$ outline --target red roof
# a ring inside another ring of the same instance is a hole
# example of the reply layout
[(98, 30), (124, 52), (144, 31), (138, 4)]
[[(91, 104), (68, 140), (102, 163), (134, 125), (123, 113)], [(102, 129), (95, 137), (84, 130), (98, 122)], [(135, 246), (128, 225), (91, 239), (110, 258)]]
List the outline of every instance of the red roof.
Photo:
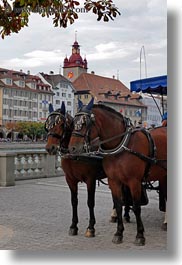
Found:
[[(21, 71), (7, 70), (9, 69), (0, 68), (0, 85), (5, 87), (10, 88), (10, 87), (22, 90), (30, 91), (40, 93), (48, 93), (52, 94), (53, 93), (51, 90), (51, 86), (45, 83), (44, 84), (40, 78), (40, 77), (33, 75), (27, 74)], [(46, 88), (46, 90), (42, 90), (30, 88), (27, 84), (33, 82), (35, 82), (38, 88), (39, 85)], [(12, 80), (12, 85), (5, 84), (2, 80), (7, 78), (11, 78)], [(25, 82), (25, 86), (23, 87), (19, 86), (17, 82), (15, 81), (23, 81)]]
[(129, 105), (144, 106), (143, 103), (138, 100), (140, 98), (135, 98), (135, 97), (125, 85), (119, 80), (112, 78), (105, 77), (93, 74), (86, 73), (82, 73), (73, 83), (73, 85), (78, 94), (86, 91), (94, 96), (97, 102), (101, 101), (103, 102), (114, 103), (118, 104)]

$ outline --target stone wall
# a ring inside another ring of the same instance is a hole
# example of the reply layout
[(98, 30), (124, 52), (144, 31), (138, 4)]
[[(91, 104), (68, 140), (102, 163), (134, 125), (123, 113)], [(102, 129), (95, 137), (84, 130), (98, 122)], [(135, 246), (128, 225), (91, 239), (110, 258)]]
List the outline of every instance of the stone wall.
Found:
[(18, 180), (38, 178), (53, 177), (59, 176), (64, 174), (61, 167), (61, 159), (60, 155), (52, 156), (48, 155), (47, 151), (37, 151), (33, 150), (33, 151), (18, 150), (18, 152), (0, 152), (0, 186), (11, 186), (15, 185), (15, 181)]

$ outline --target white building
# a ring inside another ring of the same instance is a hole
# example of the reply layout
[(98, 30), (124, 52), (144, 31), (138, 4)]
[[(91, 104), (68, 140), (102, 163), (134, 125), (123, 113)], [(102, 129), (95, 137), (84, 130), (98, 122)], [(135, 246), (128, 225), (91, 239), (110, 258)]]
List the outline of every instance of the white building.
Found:
[(44, 121), (48, 115), (48, 104), (44, 109), (40, 103), (40, 98), (45, 99), (48, 103), (52, 102), (53, 93), (50, 88), (50, 85), (42, 82), (42, 81), (38, 76), (30, 75), (30, 73), (25, 73), (21, 71), (17, 71), (1, 68), (0, 69), (0, 125), (4, 125), (9, 122), (28, 121)]
[(59, 74), (53, 74), (51, 71), (51, 74), (49, 74), (39, 73), (39, 77), (45, 82), (47, 82), (50, 86), (51, 84), (52, 91), (54, 92), (53, 101), (53, 105), (54, 109), (59, 109), (61, 106), (63, 100), (64, 102), (66, 107), (66, 111), (71, 115), (74, 116), (74, 89), (72, 83), (63, 76)]
[[(155, 104), (154, 99), (148, 96), (145, 96), (143, 93), (142, 97), (143, 97), (142, 101), (147, 107), (147, 119), (142, 123), (145, 123), (146, 127), (156, 126), (160, 126), (161, 124), (161, 115), (159, 111), (160, 108), (162, 114), (161, 103), (161, 102), (159, 98), (155, 98), (156, 103)], [(156, 105), (157, 102), (158, 107)], [(157, 108), (159, 107), (159, 109)]]

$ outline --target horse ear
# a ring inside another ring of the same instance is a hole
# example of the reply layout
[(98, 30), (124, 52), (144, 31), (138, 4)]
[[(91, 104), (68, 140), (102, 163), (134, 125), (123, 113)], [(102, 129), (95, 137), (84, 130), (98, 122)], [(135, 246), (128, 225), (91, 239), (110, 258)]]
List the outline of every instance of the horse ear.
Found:
[(78, 98), (78, 110), (80, 110), (83, 106), (83, 102)]
[(49, 106), (49, 113), (52, 113), (54, 110), (52, 103), (50, 103)]
[(66, 109), (64, 101), (62, 101), (62, 103), (60, 111), (63, 115), (65, 115)]
[(86, 107), (87, 110), (91, 110), (93, 106), (94, 102), (94, 97), (92, 97), (90, 101)]

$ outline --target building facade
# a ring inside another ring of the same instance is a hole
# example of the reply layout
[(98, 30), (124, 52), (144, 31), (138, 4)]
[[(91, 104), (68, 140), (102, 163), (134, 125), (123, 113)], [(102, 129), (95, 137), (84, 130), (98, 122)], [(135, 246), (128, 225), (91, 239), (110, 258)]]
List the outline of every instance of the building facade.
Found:
[(49, 74), (39, 73), (39, 77), (45, 82), (50, 85), (52, 90), (54, 94), (53, 99), (53, 103), (54, 109), (58, 109), (60, 108), (63, 101), (64, 101), (66, 107), (66, 111), (71, 115), (74, 116), (74, 109), (75, 111), (74, 102), (74, 94), (75, 90), (72, 84), (72, 82), (67, 79), (63, 76), (59, 74), (52, 74), (54, 73)]
[(133, 123), (136, 127), (142, 120), (141, 117), (146, 120), (147, 114), (147, 106), (143, 104), (141, 100), (143, 98), (139, 95), (133, 95), (130, 91), (121, 81), (114, 78), (110, 78), (96, 75), (93, 71), (91, 74), (87, 73), (82, 73), (73, 83), (73, 87), (74, 85), (76, 91), (75, 96), (76, 108), (77, 110), (78, 98), (85, 104), (86, 104), (90, 101), (91, 97), (95, 97), (94, 98), (95, 103), (102, 103), (111, 107), (120, 112), (125, 116), (129, 117)]
[(30, 75), (30, 73), (24, 73), (21, 71), (16, 71), (0, 68), (0, 125), (4, 125), (9, 122), (26, 121), (44, 121), (48, 115), (48, 104), (45, 106), (42, 102), (44, 99), (47, 102), (52, 102), (53, 98), (53, 93), (51, 89), (50, 85), (43, 83), (41, 79), (38, 76)]
[[(143, 120), (143, 121), (146, 125), (146, 127), (150, 127), (159, 126), (161, 125), (162, 118), (161, 117), (162, 110), (161, 105), (161, 100), (159, 98), (155, 98), (155, 102), (154, 99), (148, 96), (143, 95), (142, 103), (143, 102), (146, 106), (147, 104), (147, 115), (146, 120)], [(160, 109), (160, 111), (158, 110)], [(158, 108), (159, 106), (159, 109)]]

